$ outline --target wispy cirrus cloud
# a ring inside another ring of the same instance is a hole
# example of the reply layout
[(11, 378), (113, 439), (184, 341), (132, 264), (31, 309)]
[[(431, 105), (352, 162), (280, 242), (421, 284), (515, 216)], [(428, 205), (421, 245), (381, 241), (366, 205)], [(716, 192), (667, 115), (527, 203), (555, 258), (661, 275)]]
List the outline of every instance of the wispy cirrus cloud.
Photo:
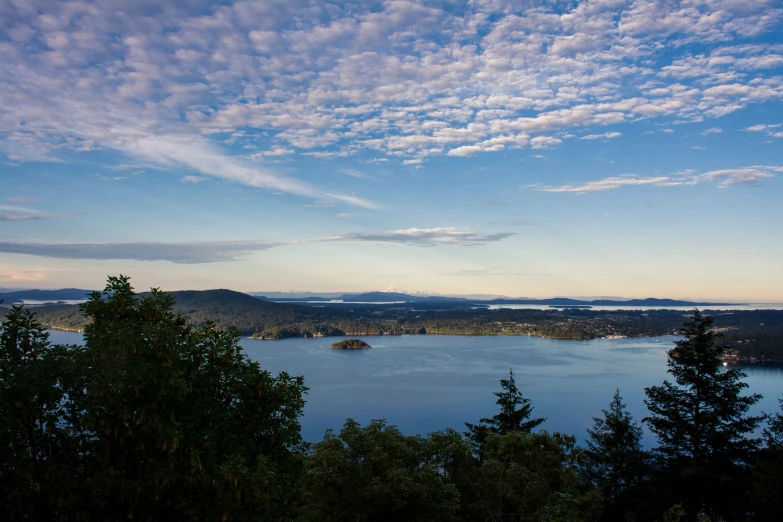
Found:
[(324, 191), (315, 186), (295, 179), (282, 177), (269, 169), (245, 164), (240, 159), (229, 156), (208, 141), (187, 136), (152, 137), (133, 140), (124, 145), (130, 152), (163, 164), (183, 165), (201, 173), (248, 186), (283, 192), (315, 199), (345, 203), (356, 206), (373, 209), (380, 208), (377, 204), (356, 196)]
[(517, 235), (516, 233), (502, 233), (484, 234), (467, 228), (447, 227), (439, 228), (415, 228), (369, 233), (354, 233), (326, 238), (321, 241), (371, 242), (369, 243), (427, 246), (449, 245), (464, 246), (475, 246), (498, 241)]
[(696, 185), (705, 182), (715, 182), (719, 188), (726, 188), (735, 185), (752, 184), (773, 178), (775, 174), (783, 172), (783, 167), (777, 166), (753, 166), (750, 167), (709, 171), (699, 175), (694, 175), (691, 170), (671, 176), (664, 176), (648, 177), (633, 175), (614, 176), (592, 181), (576, 184), (569, 184), (557, 186), (550, 186), (538, 184), (527, 185), (522, 189), (533, 188), (542, 192), (559, 193), (570, 193), (581, 194), (619, 189), (624, 187), (639, 186), (670, 187)]
[(100, 260), (123, 259), (148, 262), (161, 261), (182, 264), (194, 264), (235, 261), (253, 253), (279, 247), (303, 245), (315, 243), (334, 242), (366, 243), (405, 246), (478, 246), (512, 237), (516, 233), (503, 233), (485, 234), (466, 228), (443, 227), (439, 228), (416, 228), (376, 232), (360, 232), (320, 238), (288, 241), (284, 242), (244, 241), (151, 242), (97, 243), (45, 243), (0, 241), (0, 253), (16, 254), (65, 259), (87, 259)]
[(779, 173), (783, 172), (783, 167), (756, 166), (744, 168), (716, 170), (705, 173), (700, 176), (700, 180), (717, 182), (719, 188), (724, 188), (736, 185), (757, 183), (774, 177), (775, 173)]
[(676, 178), (668, 176), (648, 177), (644, 177), (629, 175), (623, 176), (615, 176), (573, 185), (549, 186), (530, 185), (525, 188), (535, 188), (540, 191), (554, 193), (575, 193), (580, 194), (618, 189), (623, 187), (632, 186), (647, 186), (668, 187), (696, 183), (695, 179), (681, 178)]
[[(41, 212), (40, 211), (23, 207), (0, 205), (0, 222), (12, 222), (19, 221), (40, 220), (61, 217), (61, 215)], [(6, 198), (10, 200), (11, 198)]]
[(251, 253), (271, 248), (280, 244), (254, 241), (214, 241), (167, 243), (161, 242), (95, 243), (40, 243), (0, 241), (0, 252), (8, 254), (20, 254), (43, 257), (66, 259), (87, 259), (100, 260), (123, 259), (141, 261), (166, 261), (174, 263), (193, 264), (232, 261)]
[(743, 130), (750, 132), (760, 132), (767, 131), (781, 127), (781, 124), (759, 124), (751, 126)]

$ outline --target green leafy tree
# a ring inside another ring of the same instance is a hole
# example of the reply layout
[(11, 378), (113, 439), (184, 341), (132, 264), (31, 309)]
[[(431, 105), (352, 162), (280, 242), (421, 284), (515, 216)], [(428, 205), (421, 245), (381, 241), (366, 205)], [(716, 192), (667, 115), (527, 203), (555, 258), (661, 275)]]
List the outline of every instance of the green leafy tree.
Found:
[(297, 456), (301, 443), (299, 419), (304, 403), (302, 396), (306, 389), (301, 378), (293, 378), (282, 372), (276, 379), (242, 353), (237, 330), (218, 330), (208, 323), (196, 331), (188, 327), (183, 317), (173, 312), (173, 297), (153, 288), (150, 295), (138, 298), (126, 277), (111, 277), (103, 293), (94, 293), (82, 309), (91, 322), (85, 329), (86, 353), (91, 358), (83, 406), (85, 429), (94, 435), (84, 451), (89, 468), (84, 479), (92, 499), (91, 514), (107, 520), (125, 518), (220, 519), (285, 518), (294, 507), (296, 494)]
[(489, 434), (503, 435), (508, 433), (517, 432), (528, 433), (544, 422), (546, 418), (531, 418), (533, 407), (530, 399), (526, 398), (516, 386), (513, 371), (509, 369), (509, 378), (500, 380), (502, 391), (492, 393), (498, 398), (496, 403), (500, 408), (500, 412), (490, 418), (481, 418), (479, 424), (465, 423), (469, 430), (464, 434), (480, 448)]
[(580, 451), (576, 446), (574, 437), (543, 432), (529, 433), (518, 430), (501, 435), (489, 434), (484, 443), (483, 453), (484, 457), (475, 487), (479, 497), (470, 508), (471, 516), (467, 520), (516, 521), (532, 521), (539, 522), (561, 520), (574, 522), (595, 520), (601, 506), (601, 496), (598, 491), (585, 487), (578, 465)]
[(676, 384), (666, 381), (661, 385), (646, 388), (646, 403), (651, 415), (643, 420), (658, 438), (659, 446), (656, 450), (662, 470), (658, 477), (661, 486), (668, 485), (668, 505), (681, 502), (688, 516), (715, 511), (717, 515), (730, 519), (740, 510), (746, 463), (759, 442), (751, 436), (761, 422), (761, 417), (748, 415), (748, 409), (761, 398), (756, 394), (743, 396), (741, 391), (748, 386), (741, 380), (746, 375), (737, 369), (724, 369), (721, 358), (726, 348), (715, 343), (721, 336), (712, 330), (713, 318), (703, 315), (697, 310), (679, 332), (683, 337), (668, 354), (668, 373), (674, 377)]
[(289, 520), (299, 505), (302, 443), (299, 424), (306, 388), (301, 377), (273, 376), (243, 355), (236, 330), (217, 330), (209, 323), (194, 331), (172, 308), (172, 297), (154, 289), (147, 297), (136, 296), (127, 277), (110, 277), (104, 293), (96, 293), (81, 307), (87, 318), (84, 347), (52, 346), (33, 314), (15, 308), (3, 322), (0, 334), (0, 436), (3, 450), (0, 454), (0, 498), (5, 518), (44, 520)]
[(424, 438), (416, 436), (404, 436), (395, 426), (388, 426), (383, 420), (375, 420), (363, 428), (356, 421), (349, 419), (337, 435), (328, 430), (324, 440), (315, 445), (313, 452), (307, 458), (305, 484), (305, 501), (301, 516), (302, 520), (325, 521), (443, 521), (458, 520), (459, 496), (456, 487), (447, 480), (428, 451), (430, 447)]
[(632, 516), (638, 507), (639, 501), (637, 489), (643, 480), (645, 454), (641, 445), (642, 430), (627, 410), (618, 389), (615, 393), (608, 409), (603, 410), (603, 418), (594, 417), (593, 427), (587, 430), (589, 437), (584, 455), (586, 463), (586, 474), (593, 484), (600, 488), (604, 496), (603, 518), (607, 520), (619, 520)]
[(74, 464), (72, 454), (74, 438), (72, 433), (62, 421), (66, 418), (73, 398), (79, 392), (71, 387), (73, 366), (70, 359), (78, 348), (63, 346), (52, 347), (48, 340), (48, 335), (32, 313), (14, 305), (0, 326), (0, 433), (0, 510), (12, 520), (28, 518), (42, 520), (57, 518), (60, 511), (61, 497), (67, 497), (71, 481), (69, 471)]

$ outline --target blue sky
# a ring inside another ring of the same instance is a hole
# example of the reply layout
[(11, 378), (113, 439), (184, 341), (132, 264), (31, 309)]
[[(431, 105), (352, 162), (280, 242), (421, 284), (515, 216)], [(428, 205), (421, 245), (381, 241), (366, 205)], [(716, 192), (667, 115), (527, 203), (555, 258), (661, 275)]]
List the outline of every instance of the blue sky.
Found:
[(0, 4), (0, 287), (101, 287), (107, 274), (128, 273), (138, 287), (342, 291), (396, 288), (443, 293), (528, 296), (593, 295), (783, 301), (783, 6), (780, 1), (742, 0), (535, 2), (468, 1), (278, 2), (158, 2), (7, 0)]

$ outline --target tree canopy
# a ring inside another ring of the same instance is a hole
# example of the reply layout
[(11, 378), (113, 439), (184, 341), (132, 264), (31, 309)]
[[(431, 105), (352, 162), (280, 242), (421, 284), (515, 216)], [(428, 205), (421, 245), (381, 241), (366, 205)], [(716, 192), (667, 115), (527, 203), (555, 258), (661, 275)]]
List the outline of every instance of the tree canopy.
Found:
[(738, 369), (724, 368), (721, 358), (727, 348), (718, 342), (722, 336), (712, 329), (713, 319), (696, 310), (691, 319), (681, 329), (682, 338), (668, 354), (668, 373), (674, 377), (675, 383), (664, 381), (663, 385), (646, 388), (646, 403), (651, 415), (643, 420), (658, 439), (659, 445), (655, 451), (665, 476), (670, 499), (680, 501), (691, 518), (701, 512), (713, 510), (719, 515), (728, 519), (734, 511), (741, 509), (744, 485), (745, 465), (758, 445), (758, 439), (751, 436), (758, 427), (763, 417), (748, 415), (749, 408), (761, 398), (758, 394), (743, 395), (745, 374)]
[(172, 295), (155, 290), (138, 296), (126, 276), (110, 277), (103, 292), (95, 292), (81, 308), (85, 318), (84, 346), (53, 345), (33, 312), (13, 306), (0, 327), (0, 506), (5, 520), (102, 520), (371, 521), (513, 521), (680, 520), (771, 521), (780, 518), (783, 481), (783, 409), (768, 417), (761, 438), (755, 436), (762, 418), (747, 413), (759, 397), (742, 394), (744, 374), (720, 365), (722, 352), (710, 318), (697, 313), (682, 328), (683, 337), (669, 353), (669, 370), (676, 382), (647, 388), (648, 424), (659, 440), (651, 460), (641, 447), (641, 430), (628, 413), (618, 391), (601, 417), (596, 417), (583, 449), (572, 436), (536, 430), (545, 419), (533, 417), (533, 403), (519, 391), (512, 370), (496, 392), (498, 412), (474, 425), (464, 435), (450, 428), (425, 435), (409, 435), (380, 419), (363, 426), (350, 418), (338, 433), (330, 431), (315, 445), (302, 441), (300, 423), (307, 391), (303, 378), (267, 372), (243, 353), (236, 329), (219, 329), (209, 322), (195, 327), (175, 310)]

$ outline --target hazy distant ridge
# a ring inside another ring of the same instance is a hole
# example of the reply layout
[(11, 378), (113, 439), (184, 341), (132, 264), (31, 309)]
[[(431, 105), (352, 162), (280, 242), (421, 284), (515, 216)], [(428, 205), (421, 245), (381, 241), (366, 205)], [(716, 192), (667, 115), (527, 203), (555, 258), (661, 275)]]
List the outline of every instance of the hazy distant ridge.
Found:
[[(589, 300), (566, 298), (562, 297), (543, 299), (519, 298), (469, 299), (461, 297), (412, 295), (403, 293), (372, 291), (374, 292), (336, 294), (330, 293), (321, 295), (311, 294), (301, 297), (278, 298), (272, 292), (270, 296), (254, 294), (243, 294), (260, 300), (281, 302), (342, 300), (347, 303), (358, 302), (406, 302), (435, 303), (440, 302), (451, 303), (489, 305), (508, 305), (617, 306), (643, 306), (666, 307), (730, 305), (736, 303), (687, 301), (663, 298), (652, 298), (621, 300), (603, 299)], [(10, 303), (25, 300), (48, 301), (62, 301), (86, 299), (92, 291), (83, 289), (67, 288), (58, 290), (28, 290), (0, 293), (0, 300)], [(191, 291), (180, 291), (176, 294), (183, 295)]]

